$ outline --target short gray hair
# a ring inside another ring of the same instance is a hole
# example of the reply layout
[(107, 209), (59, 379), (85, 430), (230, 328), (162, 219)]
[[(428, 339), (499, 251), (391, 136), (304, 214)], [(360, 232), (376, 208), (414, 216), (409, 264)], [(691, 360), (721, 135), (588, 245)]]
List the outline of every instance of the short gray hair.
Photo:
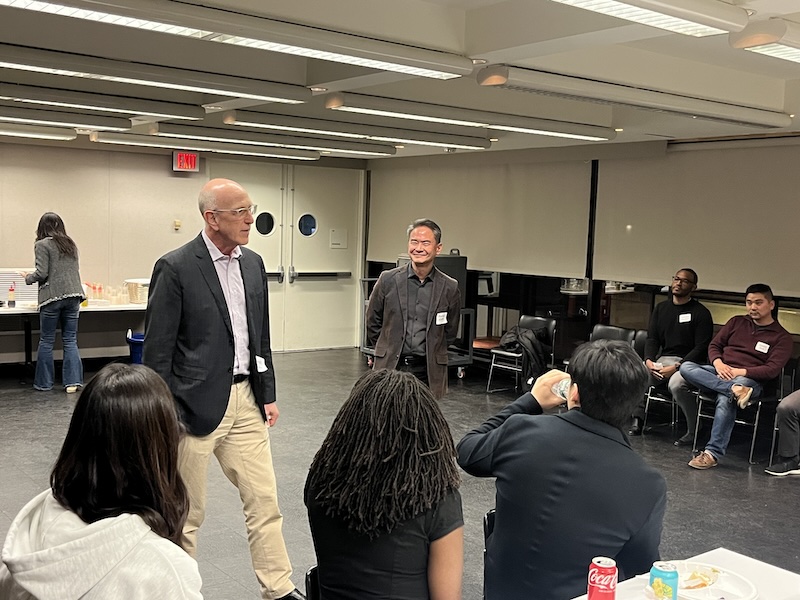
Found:
[(408, 226), (407, 231), (407, 237), (410, 237), (412, 231), (418, 227), (426, 227), (432, 230), (437, 244), (441, 243), (441, 230), (439, 226), (433, 221), (429, 219), (417, 219)]
[(208, 190), (204, 189), (199, 193), (198, 203), (201, 214), (208, 210), (214, 210), (217, 206), (217, 202), (216, 193), (212, 190)]

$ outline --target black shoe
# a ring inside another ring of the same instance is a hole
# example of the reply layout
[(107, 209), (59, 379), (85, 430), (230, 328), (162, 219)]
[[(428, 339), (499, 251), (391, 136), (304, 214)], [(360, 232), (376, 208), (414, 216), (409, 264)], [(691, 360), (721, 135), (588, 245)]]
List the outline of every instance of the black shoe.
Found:
[(687, 446), (692, 444), (694, 440), (694, 436), (693, 433), (687, 432), (687, 433), (675, 441), (674, 444), (677, 447)]
[(631, 427), (628, 432), (628, 435), (633, 436), (642, 436), (642, 420), (637, 417), (634, 417)]
[(800, 475), (800, 461), (797, 457), (789, 458), (788, 459), (784, 458), (779, 462), (776, 463), (764, 470), (767, 474), (779, 477), (790, 475)]
[(278, 600), (306, 600), (306, 596), (302, 594), (296, 587), (293, 591), (286, 595), (277, 599)]

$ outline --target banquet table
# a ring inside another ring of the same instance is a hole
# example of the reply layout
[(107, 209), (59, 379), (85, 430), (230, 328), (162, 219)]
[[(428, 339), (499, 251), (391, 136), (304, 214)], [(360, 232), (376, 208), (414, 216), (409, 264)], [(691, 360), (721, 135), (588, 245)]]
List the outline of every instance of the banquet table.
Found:
[[(746, 578), (753, 583), (758, 592), (758, 600), (800, 600), (800, 575), (724, 548), (719, 548), (691, 557), (685, 560), (716, 566)], [(620, 583), (617, 587), (616, 600), (643, 600), (645, 596), (643, 590), (648, 581), (648, 576), (640, 576)], [(587, 600), (585, 594), (572, 600)]]

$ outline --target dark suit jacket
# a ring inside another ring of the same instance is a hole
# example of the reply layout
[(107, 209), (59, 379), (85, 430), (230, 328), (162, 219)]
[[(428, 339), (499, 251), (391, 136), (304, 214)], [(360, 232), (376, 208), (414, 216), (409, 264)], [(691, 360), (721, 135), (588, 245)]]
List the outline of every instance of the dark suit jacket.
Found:
[[(159, 259), (153, 270), (145, 319), (143, 362), (163, 377), (175, 397), (182, 418), (192, 435), (207, 435), (219, 425), (226, 409), (232, 384), (234, 357), (234, 338), (227, 306), (218, 277), (202, 235), (198, 235), (195, 239)], [(245, 291), (250, 347), (250, 383), (263, 416), (265, 403), (275, 402), (275, 382), (270, 348), (267, 279), (262, 259), (255, 253), (243, 247), (240, 266)], [(256, 356), (263, 358), (266, 369), (259, 372)]]
[[(375, 347), (374, 368), (396, 369), (403, 348), (407, 321), (408, 299), (408, 265), (382, 272), (369, 299), (366, 317), (367, 344)], [(429, 386), (435, 397), (440, 399), (447, 391), (448, 378), (447, 367), (448, 358), (447, 349), (457, 336), (460, 316), (460, 294), (457, 281), (434, 267), (436, 274), (433, 279), (433, 291), (428, 313), (428, 327), (426, 337), (426, 357)], [(447, 323), (440, 325), (435, 324), (437, 313), (447, 313)]]
[(627, 439), (620, 430), (585, 415), (576, 409), (557, 415), (541, 415), (541, 409), (530, 393), (526, 393), (498, 414), (465, 436), (458, 445), (458, 462), (468, 473), (483, 477), (496, 477), (496, 510), (494, 531), (487, 542), (485, 582), (487, 600), (562, 600), (585, 594), (590, 561), (596, 556), (612, 557), (617, 561), (620, 581), (648, 571), (659, 556), (659, 546), (666, 501), (666, 484), (663, 476), (631, 449)]

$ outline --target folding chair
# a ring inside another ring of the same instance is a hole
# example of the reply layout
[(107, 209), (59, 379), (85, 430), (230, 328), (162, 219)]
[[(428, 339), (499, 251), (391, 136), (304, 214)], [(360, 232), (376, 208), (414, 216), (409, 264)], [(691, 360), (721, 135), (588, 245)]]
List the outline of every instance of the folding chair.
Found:
[[(514, 373), (515, 381), (515, 390), (520, 388), (520, 376), (522, 372), (522, 362), (523, 356), (522, 352), (512, 352), (493, 347), (491, 351), (492, 358), (486, 390), (487, 394), (505, 390), (510, 388), (503, 388), (491, 389), (491, 384), (495, 369)], [(517, 326), (521, 329), (528, 329), (532, 330), (545, 328), (547, 333), (546, 338), (543, 342), (551, 347), (551, 352), (549, 358), (549, 366), (554, 365), (555, 338), (557, 322), (555, 318), (521, 315)]]
[[(796, 367), (796, 361), (793, 367), (785, 366), (776, 380), (765, 385), (766, 393), (761, 397), (753, 401), (750, 405), (743, 409), (737, 407), (736, 412), (735, 424), (753, 428), (750, 448), (749, 459), (749, 464), (756, 464), (753, 460), (754, 451), (762, 409), (766, 406), (775, 406), (784, 396), (785, 385), (784, 380), (787, 372), (792, 372)], [(693, 443), (693, 452), (697, 452), (697, 440), (700, 428), (700, 419), (707, 419), (713, 420), (716, 407), (716, 395), (710, 395), (695, 389), (698, 405), (698, 417), (695, 429)], [(704, 412), (704, 406), (710, 406), (712, 410)], [(773, 430), (773, 440), (775, 434)]]

